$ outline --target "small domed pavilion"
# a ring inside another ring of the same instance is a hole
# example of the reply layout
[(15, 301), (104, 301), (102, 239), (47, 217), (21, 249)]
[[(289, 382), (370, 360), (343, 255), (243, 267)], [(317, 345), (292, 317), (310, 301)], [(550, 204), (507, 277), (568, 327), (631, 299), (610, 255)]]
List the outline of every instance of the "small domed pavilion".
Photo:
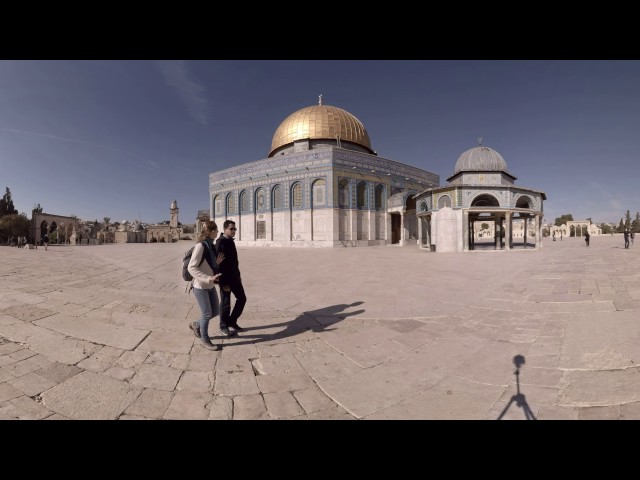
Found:
[(516, 177), (508, 171), (506, 162), (498, 152), (481, 144), (462, 153), (456, 163), (454, 174), (447, 179), (448, 186), (430, 188), (416, 196), (419, 238), (418, 245), (436, 252), (453, 252), (483, 249), (500, 250), (509, 250), (513, 248), (537, 248), (541, 246), (541, 229), (543, 213), (543, 202), (547, 198), (544, 192), (514, 185)]

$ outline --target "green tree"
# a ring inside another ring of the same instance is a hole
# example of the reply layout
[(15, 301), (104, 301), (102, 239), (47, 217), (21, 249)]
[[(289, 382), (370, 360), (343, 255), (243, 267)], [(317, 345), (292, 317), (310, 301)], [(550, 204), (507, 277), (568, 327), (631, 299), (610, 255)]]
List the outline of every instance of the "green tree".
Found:
[(6, 187), (6, 192), (4, 196), (0, 200), (0, 217), (3, 217), (7, 215), (18, 214), (18, 212), (15, 208), (12, 200), (11, 193), (9, 187)]
[(105, 226), (105, 230), (108, 230), (110, 219), (110, 217), (103, 217), (103, 219)]
[(37, 206), (34, 206), (33, 210), (32, 208), (32, 214), (36, 214), (41, 213), (43, 212), (43, 208), (38, 202)]
[(560, 226), (564, 224), (568, 221), (572, 221), (574, 220), (572, 214), (565, 214), (561, 216), (556, 218), (554, 222), (555, 226)]
[(33, 241), (30, 237), (30, 228), (31, 224), (25, 213), (19, 214), (11, 214), (0, 217), (0, 242), (6, 244), (8, 239), (11, 237), (24, 236)]
[(603, 222), (600, 226), (603, 235), (604, 234), (611, 234), (612, 232), (612, 227), (604, 223)]
[(632, 231), (636, 233), (639, 233), (640, 231), (640, 212), (638, 212), (637, 211), (636, 216), (632, 223)]
[(624, 225), (625, 230), (629, 230), (631, 226), (631, 219), (630, 212), (628, 209), (626, 212), (625, 224)]

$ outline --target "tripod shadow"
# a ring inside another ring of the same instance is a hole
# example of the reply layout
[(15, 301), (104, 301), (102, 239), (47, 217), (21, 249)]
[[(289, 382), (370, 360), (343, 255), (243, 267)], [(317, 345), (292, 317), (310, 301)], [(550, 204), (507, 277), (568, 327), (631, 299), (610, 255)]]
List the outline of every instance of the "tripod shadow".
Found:
[[(350, 312), (345, 312), (346, 309), (364, 304), (361, 300), (350, 304), (338, 304), (311, 311), (306, 311), (299, 315), (294, 319), (290, 321), (252, 327), (244, 327), (246, 330), (233, 337), (221, 337), (231, 341), (225, 345), (230, 346), (252, 344), (286, 338), (303, 333), (307, 331), (318, 332), (335, 330), (331, 326), (340, 322), (348, 317), (363, 313), (365, 310), (362, 309)], [(284, 326), (284, 330), (280, 330), (273, 334), (267, 333), (256, 333), (268, 329), (278, 329)]]
[(516, 383), (517, 389), (516, 394), (512, 396), (510, 400), (496, 420), (501, 420), (514, 402), (518, 408), (522, 408), (525, 416), (526, 420), (537, 420), (527, 403), (525, 395), (520, 392), (519, 379), (520, 371), (520, 367), (525, 364), (525, 357), (521, 355), (517, 355), (513, 357), (513, 362), (516, 367), (516, 369), (514, 373), (516, 377)]

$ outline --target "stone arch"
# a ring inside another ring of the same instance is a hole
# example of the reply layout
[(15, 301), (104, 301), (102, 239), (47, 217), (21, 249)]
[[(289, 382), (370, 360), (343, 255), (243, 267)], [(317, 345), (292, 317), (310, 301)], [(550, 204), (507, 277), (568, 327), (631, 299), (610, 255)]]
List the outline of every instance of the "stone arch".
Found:
[(239, 196), (239, 200), (240, 214), (245, 214), (250, 212), (250, 203), (249, 194), (247, 190), (242, 190)]
[(254, 200), (254, 204), (255, 212), (259, 212), (261, 213), (267, 211), (266, 193), (264, 188), (260, 187), (255, 191)]
[(350, 190), (349, 179), (344, 178), (339, 181), (338, 186), (338, 204), (340, 208), (349, 208), (350, 204)]
[(450, 196), (448, 194), (444, 194), (439, 197), (438, 202), (438, 209), (441, 209), (446, 207), (451, 208), (452, 204), (452, 200)]
[(213, 214), (214, 220), (217, 216), (221, 216), (223, 212), (222, 204), (222, 200), (220, 195), (216, 195), (214, 198), (213, 203)]
[(357, 192), (356, 199), (356, 205), (359, 210), (366, 209), (368, 203), (367, 200), (367, 185), (365, 181), (361, 181), (357, 183), (356, 192)]
[(52, 232), (57, 232), (62, 237), (60, 241), (64, 241), (67, 237), (67, 232), (71, 231), (79, 226), (79, 221), (77, 217), (73, 217), (43, 213), (33, 213), (31, 221), (31, 227), (30, 240), (41, 242), (45, 234), (50, 236)]
[(302, 186), (301, 182), (295, 182), (291, 187), (290, 193), (291, 195), (291, 200), (290, 205), (291, 209), (298, 208), (303, 208), (303, 193)]
[(414, 193), (410, 193), (405, 197), (405, 202), (406, 210), (415, 210), (416, 208), (416, 200), (415, 195)]
[(313, 208), (326, 205), (326, 179), (317, 179), (312, 183), (312, 187), (311, 191), (312, 195), (312, 199), (311, 204)]
[(533, 202), (531, 198), (529, 196), (525, 195), (520, 195), (517, 200), (515, 207), (517, 208), (532, 209), (533, 207)]
[(500, 205), (499, 200), (494, 196), (490, 194), (484, 193), (476, 196), (472, 201), (470, 207), (499, 207)]
[(385, 207), (385, 197), (384, 193), (385, 189), (384, 185), (378, 184), (375, 188), (374, 201), (375, 209), (376, 211), (380, 211), (384, 209)]
[(272, 202), (271, 203), (271, 211), (281, 210), (284, 208), (283, 193), (281, 185), (277, 184), (272, 188), (271, 197)]
[(227, 215), (236, 213), (236, 204), (234, 192), (229, 192), (231, 193), (228, 193), (225, 200), (226, 214)]

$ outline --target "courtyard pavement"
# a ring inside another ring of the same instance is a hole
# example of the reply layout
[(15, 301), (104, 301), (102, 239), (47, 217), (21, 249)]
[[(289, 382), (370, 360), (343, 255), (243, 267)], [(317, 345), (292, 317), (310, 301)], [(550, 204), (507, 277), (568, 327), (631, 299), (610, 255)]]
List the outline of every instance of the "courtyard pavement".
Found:
[(187, 325), (200, 316), (193, 294), (187, 294), (180, 273), (182, 255), (192, 242), (90, 246), (50, 246), (48, 251), (0, 247), (0, 419), (631, 419), (640, 419), (640, 245), (624, 249), (622, 235), (593, 237), (588, 249), (581, 238), (545, 239), (543, 249), (438, 254), (412, 247), (386, 247), (318, 249), (264, 247), (239, 249), (240, 267), (248, 300), (240, 325), (248, 329), (235, 338), (222, 338), (215, 318), (209, 326), (213, 342), (224, 345), (220, 353), (202, 349)]

